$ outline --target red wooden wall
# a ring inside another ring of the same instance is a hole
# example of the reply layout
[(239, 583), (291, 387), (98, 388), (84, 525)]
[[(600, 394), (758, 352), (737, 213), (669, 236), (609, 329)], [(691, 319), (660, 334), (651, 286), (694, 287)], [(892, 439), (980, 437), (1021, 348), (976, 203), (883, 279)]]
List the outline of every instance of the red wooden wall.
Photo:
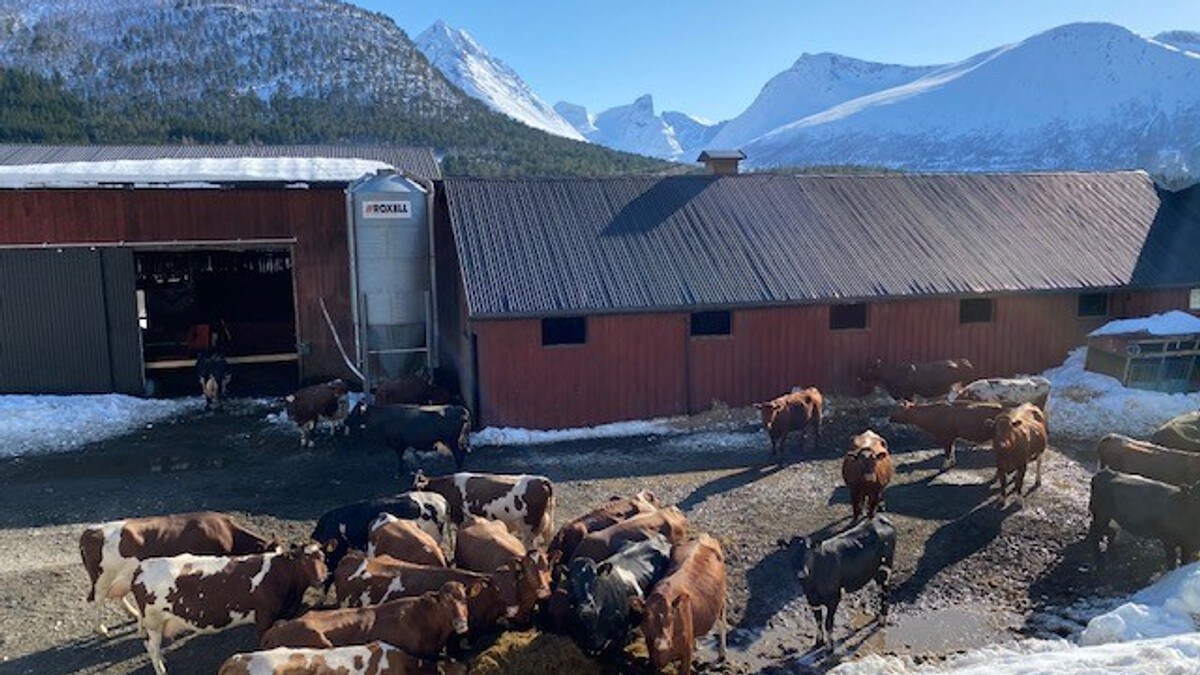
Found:
[(324, 297), (345, 345), (352, 346), (345, 199), (343, 189), (118, 189), (88, 189), (0, 190), (0, 244), (142, 243), (236, 239), (295, 239), (293, 262), (300, 340), (311, 343), (311, 354), (301, 357), (304, 376), (347, 374), (319, 309), (318, 298)]

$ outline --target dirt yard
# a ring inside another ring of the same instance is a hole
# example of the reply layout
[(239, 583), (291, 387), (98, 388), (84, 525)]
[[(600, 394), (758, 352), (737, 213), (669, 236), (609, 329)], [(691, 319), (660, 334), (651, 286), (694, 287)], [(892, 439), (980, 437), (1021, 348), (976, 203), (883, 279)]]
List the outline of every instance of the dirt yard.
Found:
[[(559, 523), (614, 495), (648, 489), (685, 510), (693, 527), (714, 534), (724, 545), (730, 569), (731, 663), (720, 669), (735, 673), (816, 673), (864, 653), (904, 654), (933, 660), (969, 648), (1030, 635), (1067, 635), (1123, 594), (1146, 585), (1159, 571), (1163, 555), (1157, 545), (1125, 538), (1118, 543), (1114, 564), (1103, 573), (1093, 572), (1081, 541), (1087, 526), (1088, 479), (1095, 463), (1087, 443), (1053, 449), (1046, 457), (1042, 487), (1025, 498), (1023, 508), (1000, 509), (989, 481), (994, 471), (990, 451), (959, 450), (959, 468), (940, 473), (941, 455), (922, 433), (886, 423), (886, 408), (834, 400), (820, 451), (789, 445), (786, 465), (767, 464), (767, 440), (747, 410), (724, 411), (685, 423), (679, 434), (616, 440), (590, 440), (532, 447), (478, 448), (467, 463), (475, 471), (546, 474), (556, 483)], [(109, 624), (119, 624), (111, 640), (97, 637), (76, 541), (84, 524), (124, 517), (208, 509), (233, 512), (262, 530), (301, 542), (321, 512), (344, 503), (398, 490), (394, 454), (321, 437), (315, 450), (299, 450), (293, 430), (268, 421), (263, 404), (235, 401), (224, 413), (199, 413), (70, 454), (0, 462), (0, 673), (152, 673), (133, 626), (112, 608), (105, 611)], [(887, 437), (899, 467), (886, 499), (888, 512), (899, 532), (893, 611), (886, 628), (872, 621), (873, 586), (851, 597), (839, 608), (836, 635), (843, 640), (835, 656), (809, 652), (817, 631), (778, 539), (813, 533), (823, 536), (848, 526), (850, 510), (840, 478), (840, 454), (849, 436), (871, 426)], [(172, 674), (213, 673), (229, 654), (255, 648), (252, 627), (178, 640), (165, 652)], [(422, 461), (429, 474), (451, 471), (449, 459), (429, 456)], [(610, 672), (640, 671), (642, 663), (607, 665)], [(713, 639), (706, 639), (699, 659), (714, 661)]]

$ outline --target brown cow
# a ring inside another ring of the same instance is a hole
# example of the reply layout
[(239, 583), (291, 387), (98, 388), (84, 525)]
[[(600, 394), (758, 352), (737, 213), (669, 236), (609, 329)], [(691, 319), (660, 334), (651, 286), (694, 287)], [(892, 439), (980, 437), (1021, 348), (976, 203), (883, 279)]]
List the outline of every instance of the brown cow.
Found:
[(895, 473), (886, 440), (872, 430), (868, 430), (851, 438), (849, 449), (843, 460), (841, 471), (844, 481), (850, 492), (854, 523), (859, 520), (865, 505), (868, 518), (873, 518), (882, 499), (883, 493)]
[(806, 430), (810, 427), (814, 429), (814, 448), (819, 448), (823, 406), (823, 396), (814, 386), (787, 394), (765, 402), (755, 403), (754, 407), (760, 412), (763, 427), (770, 437), (772, 458), (782, 451), (788, 434), (795, 430), (800, 436), (800, 449), (803, 450)]
[(598, 563), (617, 552), (629, 542), (643, 541), (655, 532), (663, 534), (673, 545), (681, 542), (687, 534), (687, 518), (677, 507), (669, 506), (647, 513), (640, 514), (601, 530), (588, 534), (575, 549), (572, 559), (589, 558)]
[(166, 671), (161, 649), (164, 636), (171, 637), (185, 629), (208, 634), (252, 622), (261, 636), (278, 619), (294, 616), (305, 605), (311, 605), (323, 595), (323, 583), (328, 574), (320, 545), (313, 543), (284, 553), (269, 553), (234, 557), (182, 555), (165, 558), (149, 558), (140, 562), (133, 576), (131, 589), (143, 618), (142, 625), (147, 635), (145, 646), (157, 675), (165, 675)]
[(447, 581), (457, 581), (469, 588), (475, 581), (483, 584), (481, 593), (467, 599), (471, 631), (476, 634), (490, 631), (502, 617), (515, 622), (524, 621), (530, 616), (538, 600), (545, 598), (549, 592), (550, 563), (541, 551), (533, 551), (517, 561), (503, 566), (488, 574), (450, 568), (412, 564), (386, 556), (368, 558), (359, 552), (353, 552), (343, 559), (334, 574), (334, 586), (337, 602), (342, 607), (375, 605), (402, 597), (410, 597), (438, 589)]
[(1007, 483), (1009, 474), (1015, 472), (1015, 497), (1020, 502), (1028, 462), (1037, 461), (1037, 473), (1034, 487), (1040, 486), (1042, 455), (1047, 446), (1048, 436), (1044, 412), (1034, 404), (1026, 403), (997, 415), (993, 421), (994, 433), (992, 445), (996, 456), (997, 473), (1000, 483), (1000, 496), (1004, 506), (1008, 505)]
[(281, 648), (265, 651), (236, 654), (225, 661), (219, 671), (219, 675), (466, 675), (467, 669), (464, 664), (449, 660), (435, 661), (414, 657), (386, 643), (377, 641), (366, 644), (329, 649), (297, 649)]
[(653, 493), (644, 490), (631, 497), (613, 497), (606, 503), (563, 525), (552, 539), (548, 548), (549, 552), (559, 551), (562, 560), (569, 560), (581, 540), (589, 533), (603, 529), (636, 515), (655, 511), (662, 506)]
[(467, 513), (504, 522), (508, 529), (519, 537), (526, 548), (545, 546), (552, 536), (555, 504), (553, 484), (547, 477), (532, 475), (505, 475), (462, 472), (440, 477), (427, 477), (419, 471), (414, 480), (413, 490), (437, 492), (447, 500), (451, 520), (460, 525)]
[(457, 531), (454, 561), (457, 567), (483, 573), (489, 573), (526, 555), (527, 550), (523, 543), (509, 532), (503, 523), (471, 515), (467, 515)]
[(350, 411), (347, 385), (342, 379), (336, 379), (329, 382), (303, 388), (286, 398), (286, 411), (288, 418), (298, 426), (301, 432), (300, 446), (314, 447), (311, 435), (320, 421), (333, 421), (335, 435), (339, 430), (347, 434), (350, 429), (343, 424)]
[[(79, 545), (82, 562), (92, 584), (86, 600), (90, 602), (120, 599), (129, 613), (136, 617), (137, 613), (127, 597), (138, 562), (146, 558), (170, 557), (187, 553), (198, 555), (240, 555), (266, 552), (278, 548), (278, 544), (245, 527), (228, 515), (212, 512), (201, 512), (116, 520), (85, 528), (80, 538)], [(106, 636), (108, 631), (101, 620), (96, 628)], [(98, 617), (103, 608), (102, 603), (97, 603)]]
[(468, 630), (467, 598), (482, 592), (482, 584), (474, 584), (468, 589), (458, 582), (450, 580), (438, 590), (418, 597), (397, 599), (372, 607), (311, 611), (296, 619), (276, 624), (261, 637), (261, 649), (271, 649), (276, 647), (323, 648), (339, 647), (384, 640), (408, 653), (425, 658), (436, 658), (454, 633), (463, 634)]
[(1182, 487), (1193, 484), (1200, 481), (1200, 454), (1170, 448), (1116, 434), (1108, 434), (1097, 444), (1097, 451), (1101, 469), (1110, 468), (1116, 471), (1138, 475)]
[(869, 393), (876, 384), (881, 385), (889, 395), (898, 400), (912, 399), (916, 396), (930, 398), (943, 396), (950, 392), (954, 384), (971, 381), (974, 376), (974, 367), (970, 361), (964, 358), (958, 359), (916, 363), (885, 364), (881, 359), (877, 359), (867, 366), (858, 378), (863, 395)]
[(370, 526), (367, 555), (372, 556), (387, 555), (400, 560), (424, 565), (447, 566), (447, 562), (442, 550), (437, 541), (419, 526), (416, 521), (398, 518), (392, 514), (384, 512), (377, 517)]
[(443, 405), (451, 403), (451, 394), (439, 385), (429, 383), (424, 379), (415, 375), (406, 375), (398, 378), (384, 381), (372, 389), (375, 405)]
[(989, 443), (993, 437), (992, 420), (1007, 408), (995, 403), (957, 402), (940, 402), (919, 404), (903, 401), (891, 412), (890, 420), (897, 423), (914, 425), (929, 434), (945, 451), (944, 469), (955, 467), (955, 443), (959, 438), (975, 444)]
[(671, 554), (672, 561), (666, 577), (659, 581), (645, 600), (642, 624), (651, 663), (656, 671), (663, 672), (672, 661), (680, 663), (677, 672), (681, 675), (690, 675), (696, 638), (705, 635), (717, 625), (719, 632), (719, 652), (721, 660), (726, 659), (726, 572), (723, 554), (719, 543), (708, 534), (701, 534), (697, 539), (675, 546)]

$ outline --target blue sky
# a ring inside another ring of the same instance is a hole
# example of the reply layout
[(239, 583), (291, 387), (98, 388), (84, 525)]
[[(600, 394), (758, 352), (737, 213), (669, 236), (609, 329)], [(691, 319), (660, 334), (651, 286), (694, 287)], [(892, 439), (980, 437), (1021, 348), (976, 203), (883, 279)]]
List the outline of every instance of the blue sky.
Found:
[(679, 110), (715, 121), (732, 117), (746, 108), (769, 78), (790, 66), (801, 53), (834, 52), (863, 59), (916, 65), (955, 61), (1000, 44), (1014, 42), (1057, 25), (1080, 21), (1105, 21), (1119, 24), (1145, 36), (1172, 29), (1200, 30), (1200, 0), (909, 0), (905, 2), (852, 0), (654, 0), (627, 1), (527, 0), (350, 0), (366, 8), (389, 14), (413, 38), (439, 18), (468, 32), (490, 52), (510, 65), (551, 105), (561, 99), (584, 105), (594, 112), (631, 102), (643, 93), (653, 94), (657, 110)]

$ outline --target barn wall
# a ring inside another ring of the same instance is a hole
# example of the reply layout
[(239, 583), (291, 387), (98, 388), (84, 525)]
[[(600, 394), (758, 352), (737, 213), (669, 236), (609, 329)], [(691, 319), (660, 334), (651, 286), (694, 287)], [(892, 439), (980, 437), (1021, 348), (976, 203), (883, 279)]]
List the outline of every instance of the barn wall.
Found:
[[(539, 320), (497, 320), (472, 322), (478, 340), (479, 378), (482, 424), (546, 428), (584, 425), (707, 410), (717, 401), (738, 407), (785, 392), (794, 386), (814, 385), (832, 393), (855, 394), (855, 376), (870, 360), (917, 361), (965, 357), (974, 363), (980, 377), (1039, 372), (1062, 362), (1070, 349), (1084, 344), (1086, 334), (1112, 317), (1077, 317), (1077, 293), (997, 296), (992, 323), (960, 325), (958, 297), (870, 303), (867, 329), (829, 331), (827, 305), (734, 310), (731, 336), (690, 338), (687, 313), (589, 316), (587, 345), (542, 348)], [(1159, 311), (1187, 306), (1187, 291), (1130, 292), (1126, 307)]]
[(320, 311), (318, 298), (324, 298), (345, 345), (353, 345), (349, 297), (349, 278), (344, 190), (334, 189), (158, 189), (0, 190), (0, 244), (57, 244), (107, 242), (148, 243), (198, 240), (295, 238), (293, 265), (297, 298), (297, 327), (302, 342), (310, 344), (310, 352), (301, 356), (302, 376), (348, 375)]

